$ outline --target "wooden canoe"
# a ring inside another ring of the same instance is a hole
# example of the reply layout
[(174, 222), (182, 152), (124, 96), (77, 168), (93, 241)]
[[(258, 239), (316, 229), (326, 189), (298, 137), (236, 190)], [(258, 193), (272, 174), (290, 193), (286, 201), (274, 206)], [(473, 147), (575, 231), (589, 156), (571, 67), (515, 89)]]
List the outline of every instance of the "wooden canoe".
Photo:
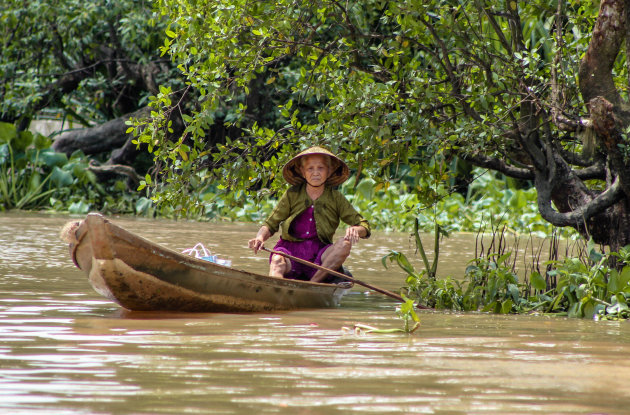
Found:
[(86, 273), (93, 288), (99, 293), (129, 310), (140, 311), (232, 312), (254, 312), (308, 308), (320, 308), (337, 306), (341, 298), (351, 287), (352, 283), (326, 284), (276, 278), (227, 267), (179, 253), (154, 243), (124, 229), (97, 213), (90, 213), (75, 231), (76, 241), (70, 244), (70, 252), (75, 265)]

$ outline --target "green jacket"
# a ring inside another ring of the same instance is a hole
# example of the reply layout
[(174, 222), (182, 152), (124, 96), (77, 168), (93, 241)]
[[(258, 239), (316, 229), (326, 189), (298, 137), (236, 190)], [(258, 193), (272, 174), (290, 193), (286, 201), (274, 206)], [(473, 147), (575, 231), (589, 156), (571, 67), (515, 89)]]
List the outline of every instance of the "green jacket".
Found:
[(288, 233), (293, 220), (310, 206), (314, 204), (314, 214), (318, 238), (326, 244), (331, 244), (334, 235), (339, 225), (340, 220), (351, 226), (363, 226), (367, 232), (366, 238), (370, 236), (371, 231), (368, 223), (353, 207), (349, 202), (339, 191), (326, 186), (322, 195), (314, 201), (307, 195), (305, 183), (290, 187), (283, 195), (270, 215), (264, 222), (273, 235), (281, 226), (282, 230), (281, 236), (283, 240), (294, 241), (301, 241)]

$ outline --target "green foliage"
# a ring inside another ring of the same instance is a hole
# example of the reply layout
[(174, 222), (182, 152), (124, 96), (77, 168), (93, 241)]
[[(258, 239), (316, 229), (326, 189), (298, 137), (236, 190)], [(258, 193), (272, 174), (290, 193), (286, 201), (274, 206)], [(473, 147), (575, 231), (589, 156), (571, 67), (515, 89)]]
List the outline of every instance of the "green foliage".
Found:
[[(427, 207), (451, 194), (449, 186), (435, 187), (436, 182), (445, 184), (452, 178), (442, 166), (456, 152), (487, 154), (502, 157), (513, 144), (504, 138), (523, 101), (535, 93), (541, 105), (549, 100), (552, 65), (560, 65), (555, 81), (565, 88), (567, 104), (581, 106), (575, 81), (576, 59), (551, 60), (555, 56), (582, 56), (597, 7), (592, 4), (566, 7), (569, 14), (580, 18), (567, 18), (561, 47), (555, 43), (553, 30), (557, 8), (556, 2), (514, 3), (470, 2), (459, 4), (440, 1), (342, 3), (328, 0), (296, 2), (290, 0), (250, 2), (238, 0), (159, 0), (155, 7), (171, 22), (160, 51), (169, 56), (198, 96), (199, 107), (184, 116), (185, 130), (180, 140), (168, 140), (169, 113), (179, 110), (174, 90), (165, 87), (152, 99), (153, 113), (149, 120), (134, 120), (131, 128), (140, 143), (148, 144), (161, 168), (165, 183), (147, 183), (156, 202), (185, 204), (181, 183), (202, 173), (208, 183), (220, 182), (217, 192), (243, 191), (256, 200), (275, 194), (284, 186), (277, 171), (296, 151), (314, 144), (325, 144), (347, 161), (360, 177), (373, 179), (376, 192), (389, 189), (403, 177), (414, 177), (407, 190)], [(238, 129), (240, 136), (233, 135), (215, 144), (207, 136), (217, 124)], [(448, 210), (440, 210), (446, 217), (471, 200), (455, 196)], [(521, 205), (520, 195), (504, 194), (511, 204)], [(411, 222), (417, 217), (423, 222), (422, 213), (413, 212)]]
[[(567, 258), (562, 261), (550, 261), (546, 277), (534, 273), (529, 283), (521, 282), (509, 262), (512, 253), (473, 259), (467, 268), (464, 279), (459, 281), (449, 277), (442, 279), (430, 278), (425, 271), (417, 273), (404, 254), (393, 251), (383, 258), (383, 265), (388, 258), (407, 273), (405, 289), (410, 297), (423, 304), (436, 309), (449, 309), (459, 311), (480, 311), (505, 314), (538, 312), (582, 318), (593, 318), (597, 320), (630, 319), (630, 264), (627, 260), (630, 246), (625, 247), (617, 253), (605, 255), (598, 252), (591, 241), (587, 248), (588, 258)], [(618, 270), (607, 265), (613, 258), (621, 259)], [(546, 281), (558, 281), (549, 287)]]
[[(444, 210), (459, 213), (462, 217), (461, 229), (472, 230), (483, 229), (485, 223), (491, 223), (497, 227), (506, 224), (511, 231), (518, 233), (533, 233), (541, 236), (550, 235), (553, 228), (549, 223), (542, 218), (538, 210), (536, 189), (529, 184), (518, 185), (496, 172), (475, 168), (472, 172), (474, 179), (468, 187), (465, 201), (458, 201), (460, 195), (455, 195), (454, 201), (449, 200)], [(458, 203), (462, 203), (466, 207), (454, 209)], [(570, 231), (564, 230), (564, 236), (568, 236)]]
[[(104, 121), (134, 110), (146, 104), (149, 91), (144, 84), (146, 78), (153, 77), (152, 82), (171, 84), (177, 79), (175, 72), (169, 72), (169, 61), (159, 59), (158, 48), (162, 41), (164, 22), (153, 11), (150, 3), (133, 0), (58, 0), (53, 2), (48, 0), (5, 0), (0, 11), (0, 96), (0, 120), (14, 122), (26, 121), (42, 115), (42, 110), (60, 120), (72, 120), (86, 126), (91, 120)], [(144, 77), (141, 73), (141, 66), (145, 68)]]
[(403, 322), (403, 331), (407, 333), (412, 333), (418, 328), (420, 324), (420, 320), (415, 310), (416, 306), (413, 300), (403, 296), (404, 302), (398, 308), (397, 306), (396, 312)]
[[(421, 194), (415, 191), (403, 180), (396, 184), (390, 183), (386, 185), (370, 178), (364, 178), (355, 186), (355, 176), (351, 178), (341, 186), (340, 190), (375, 229), (401, 231), (414, 228), (417, 224), (419, 230), (425, 232), (434, 232), (437, 223), (440, 227), (440, 236), (459, 231), (476, 232), (486, 227), (489, 222), (498, 227), (506, 226), (511, 232), (519, 234), (535, 234), (541, 236), (550, 236), (554, 228), (541, 217), (537, 209), (535, 188), (516, 188), (495, 174), (474, 169), (476, 179), (469, 185), (468, 198), (456, 193), (438, 200), (431, 208), (429, 216), (426, 206), (431, 200), (423, 200)], [(199, 197), (202, 202), (203, 214), (199, 214), (198, 218), (249, 221), (259, 222), (269, 214), (275, 205), (275, 199), (264, 192), (266, 197), (260, 200), (250, 197), (247, 191), (237, 191), (223, 193), (215, 188), (203, 191)], [(567, 237), (573, 234), (568, 229), (563, 229), (560, 234)]]
[(64, 154), (56, 152), (50, 148), (51, 140), (44, 136), (26, 131), (18, 132), (14, 125), (0, 122), (0, 210), (19, 209), (27, 209), (31, 210), (48, 209), (80, 214), (85, 214), (94, 209), (109, 213), (133, 213), (136, 206), (136, 213), (150, 213), (150, 207), (140, 205), (143, 200), (129, 193), (127, 185), (119, 180), (106, 185), (100, 184), (89, 168), (89, 161), (81, 152), (77, 152), (69, 158)]
[(414, 268), (403, 253), (392, 251), (382, 259), (383, 266), (387, 267), (387, 258), (391, 262), (396, 262), (398, 266), (407, 273), (406, 281), (407, 287), (407, 291), (412, 298), (416, 298), (418, 302), (431, 308), (444, 309), (450, 309), (464, 311), (463, 295), (461, 286), (459, 282), (449, 277), (445, 279), (437, 279), (428, 275), (427, 270), (416, 272)]
[(518, 283), (518, 277), (506, 263), (512, 253), (507, 253), (497, 257), (475, 259), (472, 264), (467, 267), (466, 273), (467, 288), (463, 295), (467, 310), (475, 310), (479, 309), (496, 313), (507, 314), (519, 309), (522, 300)]
[[(542, 236), (551, 234), (553, 227), (540, 216), (536, 202), (536, 188), (518, 188), (493, 172), (474, 169), (472, 173), (475, 179), (469, 184), (466, 196), (456, 193), (447, 193), (444, 184), (439, 192), (441, 196), (437, 199), (423, 198), (423, 193), (412, 188), (403, 181), (398, 184), (383, 185), (370, 178), (363, 179), (355, 189), (353, 178), (342, 186), (342, 191), (359, 211), (367, 217), (371, 224), (380, 229), (399, 230), (412, 229), (417, 219), (420, 230), (432, 232), (437, 222), (445, 233), (461, 231), (475, 232), (485, 227), (488, 222), (498, 226), (506, 225), (513, 233), (532, 233)], [(568, 229), (563, 229), (562, 234), (567, 237), (573, 233)], [(426, 193), (428, 189), (423, 187), (422, 191)], [(426, 206), (431, 206), (430, 211)]]
[[(555, 296), (550, 303), (549, 308), (564, 306), (569, 316), (586, 317), (592, 317), (598, 320), (613, 320), (630, 318), (630, 311), (628, 304), (630, 297), (630, 264), (627, 260), (630, 246), (623, 247), (619, 252), (606, 255), (597, 252), (591, 241), (589, 241), (589, 260), (587, 264), (569, 258), (555, 268), (559, 278)], [(618, 258), (618, 268), (612, 268), (607, 265), (611, 258)]]
[(46, 148), (49, 144), (45, 138), (40, 135), (35, 136), (28, 131), (18, 132), (14, 125), (0, 122), (0, 192), (2, 209), (32, 209), (41, 206), (46, 200), (45, 198), (54, 192), (55, 188), (50, 186), (64, 186), (63, 172), (59, 169), (59, 165), (63, 165), (65, 156), (53, 152)]

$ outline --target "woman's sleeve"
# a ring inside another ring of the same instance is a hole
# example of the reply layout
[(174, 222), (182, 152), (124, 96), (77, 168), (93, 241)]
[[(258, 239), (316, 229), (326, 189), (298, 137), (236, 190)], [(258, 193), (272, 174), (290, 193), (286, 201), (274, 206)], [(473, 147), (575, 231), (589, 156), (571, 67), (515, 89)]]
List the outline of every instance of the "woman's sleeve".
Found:
[(263, 223), (270, 231), (272, 235), (278, 231), (280, 225), (283, 221), (289, 217), (290, 213), (290, 202), (288, 194), (288, 191), (286, 191), (277, 203), (274, 209), (267, 219)]

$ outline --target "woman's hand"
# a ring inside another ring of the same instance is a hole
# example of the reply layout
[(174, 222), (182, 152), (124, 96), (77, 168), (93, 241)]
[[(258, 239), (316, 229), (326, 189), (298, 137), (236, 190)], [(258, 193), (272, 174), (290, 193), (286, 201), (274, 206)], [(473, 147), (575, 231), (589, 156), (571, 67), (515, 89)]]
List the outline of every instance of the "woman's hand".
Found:
[(258, 232), (255, 238), (248, 240), (248, 247), (253, 250), (255, 254), (262, 248), (265, 241), (271, 236), (271, 232), (269, 230), (266, 226), (262, 226)]
[(264, 242), (262, 238), (257, 237), (249, 240), (248, 243), (249, 248), (253, 250), (255, 254), (263, 247)]
[(348, 228), (347, 227), (346, 233), (344, 239), (350, 242), (352, 246), (353, 245), (356, 244), (359, 240), (361, 236), (361, 230), (364, 230), (364, 228), (360, 226), (352, 226)]

